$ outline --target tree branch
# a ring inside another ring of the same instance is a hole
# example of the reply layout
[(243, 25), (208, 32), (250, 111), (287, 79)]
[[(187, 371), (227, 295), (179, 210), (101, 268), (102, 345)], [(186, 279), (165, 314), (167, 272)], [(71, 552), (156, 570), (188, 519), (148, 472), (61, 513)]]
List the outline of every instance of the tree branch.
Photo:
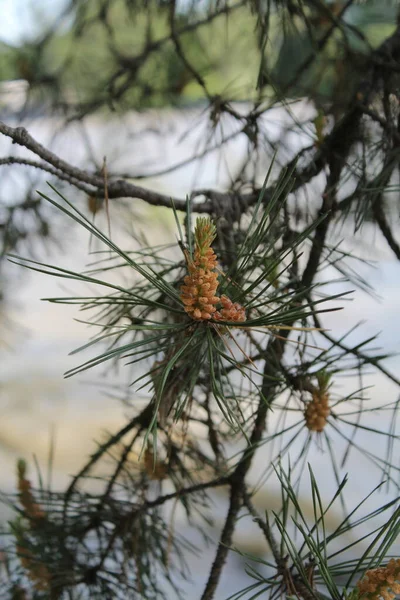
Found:
[(32, 167), (47, 172), (61, 180), (65, 181), (84, 192), (90, 195), (96, 194), (96, 189), (85, 184), (76, 179), (69, 176), (57, 169), (44, 163), (28, 159), (26, 159), (14, 156), (0, 158), (0, 166), (7, 166), (16, 165)]
[[(102, 193), (104, 193), (104, 181), (103, 177), (88, 172), (71, 165), (43, 146), (32, 137), (25, 128), (21, 127), (13, 128), (0, 121), (0, 132), (13, 140), (13, 142), (28, 149), (54, 168), (73, 180), (92, 186)], [(171, 207), (171, 197), (151, 191), (123, 180), (117, 180), (108, 182), (108, 198), (133, 197), (141, 199), (154, 206), (166, 206)], [(177, 208), (184, 211), (187, 205), (185, 200), (175, 198), (174, 202)], [(200, 212), (204, 212), (204, 207), (195, 207)]]
[(266, 418), (274, 397), (276, 389), (276, 373), (283, 355), (289, 331), (284, 329), (280, 338), (275, 338), (268, 346), (265, 352), (265, 360), (261, 393), (255, 422), (248, 447), (243, 452), (242, 457), (235, 470), (230, 477), (231, 489), (229, 508), (221, 535), (215, 558), (201, 600), (212, 600), (214, 596), (231, 543), (239, 512), (242, 507), (246, 489), (245, 479), (251, 466), (254, 455), (263, 435), (266, 424)]

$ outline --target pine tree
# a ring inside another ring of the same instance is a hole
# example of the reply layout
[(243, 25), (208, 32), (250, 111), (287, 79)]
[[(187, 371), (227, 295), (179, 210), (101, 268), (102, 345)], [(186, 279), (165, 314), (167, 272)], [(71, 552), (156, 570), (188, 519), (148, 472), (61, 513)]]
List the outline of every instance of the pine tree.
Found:
[[(364, 377), (372, 368), (399, 387), (400, 379), (386, 367), (386, 355), (374, 348), (375, 336), (352, 343), (353, 322), (345, 334), (326, 328), (326, 317), (339, 310), (346, 314), (348, 291), (332, 292), (337, 276), (355, 289), (372, 290), (357, 268), (367, 260), (337, 243), (340, 226), (349, 240), (371, 225), (397, 260), (400, 256), (394, 219), (398, 189), (400, 24), (395, 3), (379, 8), (381, 24), (369, 38), (377, 13), (376, 3), (264, 0), (190, 2), (122, 0), (73, 0), (58, 22), (13, 55), (15, 74), (25, 79), (30, 90), (24, 110), (43, 109), (84, 129), (89, 116), (116, 112), (122, 120), (131, 111), (173, 105), (183, 108), (191, 99), (202, 103), (199, 152), (184, 163), (194, 163), (237, 138), (246, 143), (245, 159), (224, 189), (188, 189), (186, 198), (160, 193), (140, 181), (163, 171), (118, 173), (108, 159), (99, 164), (73, 165), (37, 141), (27, 129), (0, 121), (0, 133), (34, 155), (29, 158), (17, 153), (0, 158), (1, 167), (40, 169), (53, 181), (13, 203), (3, 202), (1, 220), (2, 257), (39, 273), (86, 286), (87, 294), (49, 299), (52, 303), (77, 305), (97, 333), (81, 349), (92, 354), (65, 374), (71, 378), (99, 366), (105, 372), (121, 363), (132, 375), (128, 392), (145, 401), (133, 403), (125, 425), (102, 442), (63, 491), (36, 484), (29, 464), (17, 462), (16, 495), (6, 498), (16, 515), (3, 531), (1, 598), (42, 599), (180, 598), (182, 581), (191, 577), (186, 558), (198, 550), (175, 522), (175, 513), (183, 514), (187, 529), (199, 533), (210, 548), (209, 570), (200, 599), (226, 598), (221, 581), (228, 555), (237, 551), (233, 536), (240, 520), (257, 527), (270, 558), (245, 555), (249, 585), (231, 596), (232, 600), (280, 596), (324, 600), (392, 600), (400, 591), (400, 568), (394, 545), (399, 532), (397, 398), (382, 398), (379, 409), (391, 415), (389, 430), (364, 423), (378, 409), (367, 404)], [(177, 239), (167, 245), (148, 245), (135, 227), (135, 246), (122, 248), (114, 220), (116, 205), (127, 218), (127, 200), (168, 209), (174, 217)], [(56, 236), (59, 224), (73, 223), (99, 244), (89, 271), (63, 268), (29, 254), (29, 241)], [(370, 463), (372, 492), (386, 483), (394, 499), (369, 512), (366, 499), (352, 506), (346, 492), (347, 479), (361, 475), (345, 471), (350, 451)], [(276, 482), (282, 494), (279, 509), (260, 512), (253, 501), (259, 486)], [(276, 139), (271, 132), (271, 114), (278, 106), (293, 118), (292, 130)], [(318, 453), (337, 488), (328, 498), (313, 471), (313, 457)], [(227, 495), (224, 520), (217, 543), (208, 536), (222, 491)], [(304, 122), (297, 122), (292, 101), (306, 98), (311, 108)], [(255, 459), (262, 456), (265, 467), (259, 483), (251, 475)], [(340, 378), (350, 377), (355, 386), (347, 396), (341, 392)], [(309, 515), (301, 501), (305, 487), (313, 510)], [(366, 430), (373, 442), (362, 444), (356, 435)], [(340, 523), (328, 525), (331, 513), (341, 511)], [(179, 175), (180, 163), (164, 170)], [(338, 450), (344, 439), (347, 448), (341, 456)], [(96, 477), (96, 493), (87, 484)], [(100, 212), (107, 227), (99, 225)]]

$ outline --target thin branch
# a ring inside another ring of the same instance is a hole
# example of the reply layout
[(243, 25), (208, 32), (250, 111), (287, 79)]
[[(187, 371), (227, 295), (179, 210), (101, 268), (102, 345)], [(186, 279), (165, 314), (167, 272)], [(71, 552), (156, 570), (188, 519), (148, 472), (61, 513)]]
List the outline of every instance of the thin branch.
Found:
[(246, 492), (244, 495), (244, 503), (253, 519), (259, 527), (263, 534), (270, 548), (277, 566), (278, 568), (281, 563), (283, 559), (280, 555), (278, 548), (278, 544), (269, 526), (268, 522), (264, 521), (259, 515), (252, 502), (250, 495)]
[(244, 451), (241, 459), (230, 478), (231, 486), (230, 502), (228, 511), (220, 538), (219, 543), (206, 586), (200, 600), (212, 600), (214, 596), (229, 551), (239, 512), (243, 504), (243, 498), (246, 490), (245, 480), (252, 463), (253, 457), (265, 431), (267, 414), (274, 399), (276, 388), (276, 373), (283, 355), (289, 331), (284, 330), (280, 339), (276, 338), (268, 344), (265, 354), (265, 360), (263, 376), (263, 382), (255, 422), (248, 446)]
[[(104, 178), (73, 166), (43, 146), (32, 137), (25, 128), (21, 127), (13, 128), (0, 121), (0, 133), (12, 138), (13, 142), (26, 148), (41, 158), (56, 169), (72, 179), (94, 187), (104, 195)], [(122, 180), (110, 181), (108, 185), (108, 198), (133, 197), (141, 199), (152, 205), (159, 206), (171, 206), (171, 197), (151, 191)], [(184, 210), (186, 206), (185, 200), (179, 199), (174, 199), (175, 204), (180, 210)], [(202, 212), (200, 208), (198, 212)]]
[(68, 175), (67, 175), (62, 171), (43, 163), (36, 161), (13, 156), (0, 158), (0, 166), (17, 165), (32, 167), (47, 172), (61, 180), (65, 181), (84, 192), (90, 195), (96, 194), (96, 188), (91, 187)]
[(203, 78), (200, 74), (192, 65), (187, 58), (185, 54), (181, 44), (179, 32), (177, 32), (175, 24), (176, 0), (171, 0), (169, 25), (170, 23), (171, 36), (176, 52), (186, 68), (204, 91), (206, 97), (210, 99), (210, 96)]

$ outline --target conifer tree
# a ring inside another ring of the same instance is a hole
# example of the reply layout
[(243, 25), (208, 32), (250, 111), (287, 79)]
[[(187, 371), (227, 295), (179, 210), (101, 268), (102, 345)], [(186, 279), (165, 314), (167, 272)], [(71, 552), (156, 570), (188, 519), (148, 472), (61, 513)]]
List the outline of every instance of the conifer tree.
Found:
[[(99, 368), (104, 375), (117, 365), (130, 371), (130, 412), (125, 425), (101, 441), (65, 490), (54, 490), (37, 481), (31, 464), (17, 462), (15, 495), (4, 498), (16, 513), (2, 536), (1, 597), (13, 599), (168, 599), (188, 596), (189, 556), (207, 547), (208, 574), (190, 598), (227, 600), (222, 581), (228, 557), (236, 551), (234, 535), (240, 523), (256, 527), (267, 553), (262, 558), (247, 554), (247, 587), (236, 590), (231, 600), (281, 597), (326, 600), (393, 600), (400, 592), (400, 561), (395, 545), (400, 529), (397, 396), (381, 398), (380, 406), (368, 406), (364, 378), (372, 369), (398, 388), (400, 380), (388, 367), (386, 354), (374, 348), (375, 337), (351, 338), (357, 323), (349, 323), (345, 333), (327, 329), (327, 319), (335, 310), (346, 316), (348, 288), (372, 292), (370, 282), (359, 273), (367, 260), (345, 244), (371, 227), (394, 258), (400, 260), (400, 242), (396, 233), (398, 209), (400, 19), (396, 3), (308, 0), (211, 0), (179, 3), (174, 0), (70, 0), (58, 19), (27, 44), (3, 52), (9, 74), (25, 81), (27, 96), (22, 112), (6, 110), (0, 133), (13, 144), (0, 161), (2, 173), (28, 169), (45, 177), (9, 202), (0, 189), (2, 259), (77, 286), (76, 295), (48, 299), (52, 303), (78, 305), (96, 334), (76, 352), (77, 364), (65, 374), (70, 377)], [(161, 169), (122, 172), (114, 167), (110, 156), (99, 162), (89, 148), (82, 165), (74, 163), (33, 134), (28, 123), (41, 110), (62, 126), (60, 136), (74, 126), (84, 133), (91, 118), (114, 119), (116, 136), (121, 136), (132, 112), (147, 110), (161, 117), (166, 104), (184, 112), (190, 104), (201, 124), (195, 155)], [(229, 181), (206, 189), (194, 187), (177, 197), (172, 190), (156, 191), (153, 178), (169, 174), (223, 152), (234, 139), (246, 147), (241, 163), (229, 169)], [(130, 248), (121, 243), (115, 208), (129, 220), (139, 199), (147, 206), (168, 208), (175, 221), (176, 240), (164, 245), (148, 244), (135, 222)], [(36, 257), (34, 240), (56, 238), (67, 222), (98, 243), (99, 252), (83, 259), (80, 268), (67, 268)], [(386, 484), (392, 497), (378, 509), (368, 512), (367, 498), (353, 505), (346, 494), (348, 480), (361, 475), (346, 470), (350, 451), (370, 465), (371, 493)], [(279, 485), (281, 503), (275, 511), (254, 504), (258, 488)], [(312, 467), (316, 454), (335, 483), (335, 494), (327, 496)], [(388, 428), (367, 425), (365, 419), (379, 409), (390, 416)], [(216, 538), (212, 536), (216, 502), (224, 505), (224, 518)], [(284, 112), (290, 125), (276, 137), (276, 109)], [(259, 456), (265, 465), (259, 482), (251, 472)], [(198, 548), (184, 535), (188, 530), (203, 538)], [(338, 382), (349, 377), (353, 388), (344, 395)], [(329, 515), (340, 510), (340, 521), (331, 527)], [(306, 488), (312, 515), (301, 501)], [(304, 118), (295, 111), (304, 104), (308, 107)], [(365, 444), (359, 432), (369, 433)]]

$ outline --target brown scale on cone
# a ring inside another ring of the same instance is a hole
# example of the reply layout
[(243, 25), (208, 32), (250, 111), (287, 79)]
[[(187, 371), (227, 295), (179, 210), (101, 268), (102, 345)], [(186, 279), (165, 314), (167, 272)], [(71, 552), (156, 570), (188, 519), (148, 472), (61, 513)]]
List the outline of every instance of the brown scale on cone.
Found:
[[(220, 298), (217, 294), (218, 285), (217, 258), (211, 245), (216, 235), (216, 228), (210, 218), (197, 218), (195, 233), (195, 249), (193, 259), (187, 255), (187, 263), (189, 274), (184, 279), (184, 283), (181, 287), (181, 300), (188, 315), (196, 320), (207, 320), (214, 319), (219, 320), (242, 321), (246, 319), (244, 310), (238, 303), (234, 303), (224, 295)], [(217, 304), (222, 304), (221, 311), (217, 310)]]
[(359, 598), (371, 600), (393, 600), (396, 596), (400, 594), (400, 559), (391, 559), (385, 567), (381, 567), (367, 571), (361, 580), (357, 582), (357, 586), (359, 593)]
[(322, 432), (327, 422), (327, 418), (330, 414), (329, 401), (329, 395), (325, 390), (324, 394), (320, 391), (315, 391), (312, 396), (312, 400), (308, 403), (304, 413), (307, 428), (311, 431)]

